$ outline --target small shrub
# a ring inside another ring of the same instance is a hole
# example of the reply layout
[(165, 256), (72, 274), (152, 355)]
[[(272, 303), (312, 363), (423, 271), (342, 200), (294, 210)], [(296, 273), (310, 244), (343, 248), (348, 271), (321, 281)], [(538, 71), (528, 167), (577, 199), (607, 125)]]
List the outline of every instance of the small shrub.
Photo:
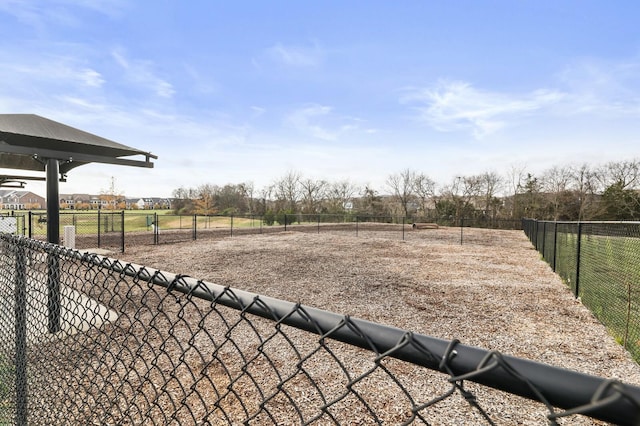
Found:
[(280, 225), (291, 224), (296, 220), (296, 216), (294, 211), (290, 210), (280, 210), (275, 216), (275, 221)]
[(275, 219), (275, 215), (273, 211), (271, 210), (267, 210), (264, 215), (263, 218), (264, 224), (268, 226), (272, 226), (274, 223)]

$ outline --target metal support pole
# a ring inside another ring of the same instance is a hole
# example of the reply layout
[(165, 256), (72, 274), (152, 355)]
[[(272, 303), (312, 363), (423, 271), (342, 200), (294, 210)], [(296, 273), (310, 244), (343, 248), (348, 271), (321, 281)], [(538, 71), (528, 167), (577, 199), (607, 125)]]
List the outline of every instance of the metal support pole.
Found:
[(46, 165), (46, 173), (47, 195), (46, 199), (47, 209), (47, 241), (54, 244), (59, 244), (59, 182), (59, 162), (55, 159), (48, 159)]
[(193, 219), (193, 224), (192, 228), (193, 232), (192, 239), (195, 240), (197, 239), (197, 214), (194, 214)]
[[(47, 197), (46, 201), (47, 205), (47, 238), (49, 243), (59, 245), (60, 241), (59, 234), (59, 162), (55, 159), (48, 159), (46, 165)], [(48, 330), (51, 334), (60, 331), (60, 294), (59, 271), (59, 260), (56, 254), (52, 252), (47, 255), (47, 285), (48, 299), (47, 303), (48, 309)]]
[(28, 406), (27, 391), (27, 323), (26, 312), (27, 306), (26, 297), (27, 293), (26, 264), (25, 248), (21, 245), (16, 245), (16, 254), (15, 296), (14, 314), (15, 312), (15, 381), (16, 403), (15, 424), (20, 425), (27, 425), (27, 410)]
[(234, 218), (232, 214), (230, 217), (230, 229), (231, 227), (230, 233), (231, 238), (233, 236), (233, 232)]
[(403, 217), (402, 220), (402, 239), (404, 242), (405, 238), (405, 227), (406, 217)]

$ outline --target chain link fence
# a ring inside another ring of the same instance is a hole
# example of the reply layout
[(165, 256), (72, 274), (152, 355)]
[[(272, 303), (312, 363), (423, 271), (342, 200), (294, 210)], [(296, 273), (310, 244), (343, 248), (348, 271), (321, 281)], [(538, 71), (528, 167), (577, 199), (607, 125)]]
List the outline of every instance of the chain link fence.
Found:
[[(106, 211), (60, 211), (59, 227), (63, 245), (69, 245), (65, 239), (65, 227), (74, 226), (74, 248), (88, 250), (102, 249), (114, 252), (124, 252), (126, 246), (169, 244), (194, 240), (222, 238), (237, 235), (258, 234), (288, 231), (314, 233), (341, 232), (354, 234), (358, 236), (409, 239), (412, 232), (430, 230), (434, 238), (450, 244), (486, 244), (487, 238), (474, 240), (474, 236), (465, 236), (464, 228), (511, 229), (521, 229), (522, 222), (518, 220), (485, 218), (463, 219), (423, 217), (407, 218), (403, 216), (367, 216), (348, 214), (320, 214), (240, 215), (232, 216), (210, 215), (180, 215), (152, 212)], [(47, 240), (47, 214), (43, 212), (18, 211), (10, 215), (0, 217), (15, 218), (17, 227), (4, 231), (41, 240)], [(459, 232), (437, 232), (438, 228), (457, 228)]]
[(543, 257), (571, 288), (575, 296), (579, 298), (609, 330), (616, 340), (630, 352), (636, 361), (640, 362), (640, 222), (559, 222), (539, 221), (526, 219), (522, 222), (525, 232)]
[[(535, 406), (542, 419), (550, 424), (572, 420), (577, 413), (620, 424), (636, 424), (640, 419), (640, 388), (551, 366), (427, 336), (153, 269), (4, 233), (0, 235), (0, 424), (8, 424), (305, 424), (496, 424), (506, 410), (491, 405), (503, 395), (518, 395), (517, 408)], [(532, 423), (508, 415), (507, 423)]]
[[(59, 213), (59, 223), (61, 243), (67, 245), (71, 243), (74, 248), (85, 249), (103, 249), (124, 252), (125, 232), (125, 211), (97, 211), (76, 211)], [(45, 212), (17, 211), (5, 217), (15, 217), (18, 225), (14, 231), (8, 231), (15, 234), (27, 236), (30, 238), (47, 241), (47, 226), (48, 218)], [(72, 235), (73, 243), (64, 240), (72, 234), (65, 234), (65, 228), (73, 227)]]

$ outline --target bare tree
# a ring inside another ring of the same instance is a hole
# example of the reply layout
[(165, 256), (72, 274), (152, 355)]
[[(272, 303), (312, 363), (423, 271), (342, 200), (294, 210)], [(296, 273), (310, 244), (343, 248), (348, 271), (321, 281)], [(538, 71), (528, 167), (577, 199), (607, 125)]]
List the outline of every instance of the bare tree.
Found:
[(523, 216), (519, 202), (520, 194), (524, 192), (524, 182), (526, 178), (526, 172), (525, 174), (526, 167), (523, 165), (512, 164), (508, 172), (507, 183), (509, 187), (510, 197), (510, 218), (519, 218)]
[(256, 200), (254, 197), (254, 184), (251, 182), (245, 182), (238, 185), (240, 191), (243, 195), (246, 201), (247, 209), (247, 213), (250, 215), (254, 215), (256, 208)]
[(478, 176), (480, 186), (479, 191), (484, 201), (484, 208), (485, 214), (490, 214), (494, 219), (496, 216), (498, 207), (501, 203), (497, 196), (498, 192), (502, 189), (504, 181), (500, 175), (493, 171), (489, 172), (485, 172)]
[(436, 183), (429, 177), (421, 172), (414, 175), (413, 184), (413, 191), (420, 204), (421, 213), (426, 216), (432, 204), (435, 195)]
[(327, 182), (323, 180), (315, 180), (308, 178), (300, 180), (300, 185), (302, 204), (302, 212), (306, 214), (311, 214), (318, 213), (320, 210), (322, 200), (325, 195), (326, 190), (328, 186)]
[(409, 217), (410, 207), (409, 209), (410, 204), (415, 198), (415, 193), (414, 184), (416, 177), (416, 172), (409, 169), (406, 169), (399, 173), (390, 175), (386, 182), (387, 186), (391, 191), (391, 193), (396, 202), (400, 205), (406, 217)]
[(569, 186), (572, 179), (572, 171), (566, 167), (554, 166), (544, 171), (541, 178), (541, 184), (544, 191), (550, 202), (552, 210), (551, 212), (553, 220), (558, 220), (566, 211), (568, 206), (569, 190)]
[(445, 216), (456, 221), (456, 222), (468, 215), (472, 214), (475, 208), (473, 202), (481, 193), (481, 178), (478, 176), (469, 176), (465, 177), (455, 177), (451, 183), (442, 187), (436, 207), (441, 216)]
[(623, 190), (626, 189), (637, 189), (640, 185), (640, 160), (635, 159), (633, 160), (628, 160), (608, 163), (598, 169), (597, 176), (602, 186), (603, 190), (615, 184)]
[(244, 184), (227, 184), (222, 187), (214, 186), (214, 201), (217, 208), (225, 214), (233, 214), (246, 211), (247, 202)]
[(330, 211), (335, 213), (344, 212), (348, 203), (351, 202), (354, 196), (358, 191), (358, 187), (347, 180), (343, 180), (328, 185), (327, 194), (327, 200)]
[(376, 190), (367, 185), (362, 190), (360, 195), (359, 206), (359, 210), (364, 213), (374, 216), (382, 216), (385, 212), (384, 207), (384, 203), (381, 196), (377, 192)]
[(198, 213), (205, 215), (212, 214), (216, 212), (215, 205), (216, 193), (218, 189), (215, 185), (207, 184), (202, 184), (197, 189), (197, 198), (196, 202)]
[(285, 208), (291, 211), (296, 211), (297, 204), (300, 198), (300, 188), (301, 174), (297, 171), (289, 171), (281, 178), (274, 183), (274, 192), (277, 200), (285, 204)]
[(571, 167), (570, 171), (571, 175), (571, 186), (575, 194), (577, 205), (577, 221), (592, 219), (596, 212), (595, 210), (596, 202), (595, 194), (598, 189), (598, 185), (596, 173), (587, 163), (581, 164), (583, 165)]
[(272, 198), (274, 190), (273, 185), (268, 185), (263, 187), (259, 192), (258, 214), (264, 215), (269, 209), (273, 209), (272, 206), (273, 201)]
[(115, 177), (111, 176), (109, 187), (105, 190), (101, 190), (100, 200), (104, 201), (107, 209), (115, 209), (121, 204), (124, 199), (124, 197), (119, 189), (116, 188)]

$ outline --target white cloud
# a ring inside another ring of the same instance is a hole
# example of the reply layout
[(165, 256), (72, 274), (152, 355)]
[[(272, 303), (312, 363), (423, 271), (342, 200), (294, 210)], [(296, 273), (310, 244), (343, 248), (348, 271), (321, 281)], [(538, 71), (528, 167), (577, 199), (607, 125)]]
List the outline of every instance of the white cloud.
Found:
[(266, 49), (266, 56), (272, 60), (283, 64), (287, 66), (296, 67), (315, 67), (322, 63), (324, 59), (324, 51), (315, 44), (311, 47), (305, 46), (286, 46), (280, 43), (277, 44)]
[(167, 98), (171, 98), (176, 93), (172, 84), (164, 79), (156, 75), (153, 69), (154, 67), (152, 62), (143, 60), (132, 60), (126, 57), (125, 53), (120, 49), (115, 49), (110, 53), (116, 62), (125, 72), (125, 78), (137, 86), (151, 91), (160, 97)]
[(330, 142), (342, 140), (347, 134), (351, 142), (358, 140), (363, 135), (371, 135), (377, 133), (378, 129), (364, 127), (366, 121), (357, 117), (335, 114), (332, 107), (318, 104), (310, 104), (291, 112), (285, 116), (285, 124), (296, 129), (302, 133), (321, 140)]
[(105, 111), (105, 106), (89, 100), (73, 96), (63, 96), (59, 98), (59, 99), (66, 104), (71, 107), (75, 107), (80, 108), (84, 110), (99, 111)]
[(79, 76), (86, 86), (97, 87), (102, 86), (105, 81), (100, 73), (92, 69), (85, 69), (80, 71)]
[(474, 136), (478, 139), (507, 127), (511, 122), (523, 116), (548, 107), (562, 100), (567, 95), (558, 91), (538, 90), (522, 95), (488, 91), (474, 88), (470, 83), (458, 81), (440, 81), (436, 86), (425, 89), (410, 89), (408, 95), (402, 97), (401, 102), (406, 103), (419, 103), (424, 105), (415, 108), (418, 113), (418, 118), (439, 131), (471, 130)]
[(252, 118), (256, 118), (261, 116), (267, 111), (266, 108), (257, 106), (251, 106), (250, 108), (252, 112)]
[(78, 18), (74, 9), (81, 9), (90, 10), (100, 14), (112, 17), (116, 17), (121, 16), (123, 12), (128, 6), (126, 0), (31, 0), (27, 1), (19, 0), (2, 0), (0, 3), (0, 11), (13, 16), (18, 20), (34, 29), (39, 33), (46, 34), (48, 27), (79, 27), (87, 25), (87, 21)]
[(336, 133), (329, 130), (318, 124), (319, 119), (328, 116), (332, 110), (330, 106), (315, 105), (311, 105), (292, 112), (286, 118), (287, 122), (300, 131), (307, 133), (316, 138), (329, 141), (335, 140), (337, 136)]
[(417, 113), (417, 119), (442, 132), (469, 131), (477, 139), (517, 126), (535, 115), (537, 120), (573, 117), (616, 120), (626, 117), (636, 117), (640, 115), (640, 97), (636, 94), (640, 85), (640, 61), (634, 60), (608, 63), (592, 59), (583, 59), (571, 63), (555, 76), (555, 88), (534, 90), (526, 93), (513, 93), (479, 89), (467, 82), (443, 80), (431, 87), (406, 89), (407, 94), (400, 99), (401, 103), (412, 105)]
[(565, 114), (598, 113), (604, 115), (618, 116), (623, 115), (640, 115), (640, 98), (637, 91), (640, 86), (640, 61), (636, 59), (620, 62), (609, 62), (593, 59), (582, 59), (568, 64), (557, 76), (558, 84), (566, 87), (571, 94), (571, 102), (565, 109)]

